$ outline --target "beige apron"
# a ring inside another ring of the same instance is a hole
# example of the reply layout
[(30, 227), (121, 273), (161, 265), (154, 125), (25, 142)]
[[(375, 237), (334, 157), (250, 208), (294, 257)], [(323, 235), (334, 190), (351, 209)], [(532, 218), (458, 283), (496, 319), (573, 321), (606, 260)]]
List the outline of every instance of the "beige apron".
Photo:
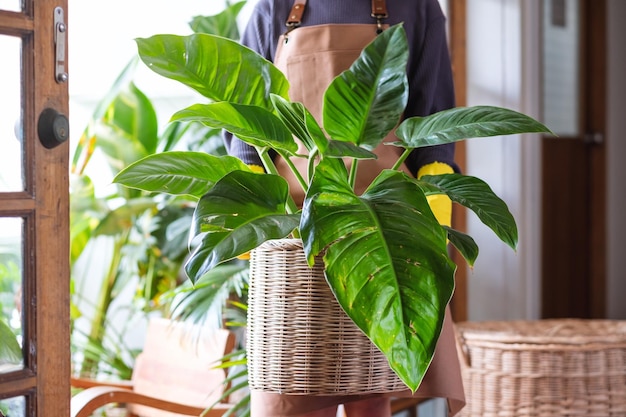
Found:
[[(357, 24), (332, 24), (298, 28), (288, 34), (288, 42), (284, 41), (284, 35), (280, 37), (274, 64), (283, 71), (290, 83), (290, 101), (303, 103), (317, 121), (322, 125), (322, 112), (323, 94), (334, 78), (349, 67), (358, 57), (362, 50), (376, 35), (377, 25)], [(359, 196), (365, 189), (383, 169), (391, 168), (403, 150), (397, 147), (382, 144), (375, 149), (378, 159), (360, 160), (358, 167), (355, 191)], [(278, 157), (275, 162), (280, 174), (288, 181), (291, 193), (298, 206), (302, 206), (304, 192), (289, 170), (285, 161)], [(292, 157), (292, 161), (305, 178), (308, 162), (306, 158)], [(394, 134), (390, 132), (385, 141), (398, 141)], [(304, 146), (300, 144), (299, 154), (307, 154)], [(402, 166), (405, 172), (410, 173), (406, 166)], [(348, 169), (351, 161), (346, 161)]]
[[(352, 64), (366, 45), (374, 39), (380, 24), (331, 24), (297, 28), (288, 33), (288, 43), (284, 35), (280, 37), (274, 64), (284, 72), (291, 85), (290, 98), (292, 102), (302, 102), (317, 120), (321, 120), (323, 93), (333, 79)], [(414, 396), (422, 398), (447, 398), (450, 415), (456, 414), (465, 404), (460, 368), (456, 348), (453, 325), (448, 308), (442, 332), (433, 361), (420, 387)], [(252, 416), (293, 416), (372, 396), (304, 396), (270, 393), (251, 390), (251, 406)], [(379, 159), (359, 162), (356, 191), (359, 195), (382, 168), (390, 168), (399, 156), (399, 147), (381, 145), (375, 151)], [(277, 160), (276, 164), (280, 172), (288, 179), (296, 203), (301, 205), (304, 195), (292, 175), (287, 175), (286, 166), (284, 160)], [(301, 173), (305, 173), (307, 162), (305, 158), (292, 158)], [(405, 392), (388, 394), (395, 397), (411, 397), (411, 392)], [(305, 1), (297, 0), (295, 4), (304, 7)], [(398, 140), (391, 133), (386, 140)]]

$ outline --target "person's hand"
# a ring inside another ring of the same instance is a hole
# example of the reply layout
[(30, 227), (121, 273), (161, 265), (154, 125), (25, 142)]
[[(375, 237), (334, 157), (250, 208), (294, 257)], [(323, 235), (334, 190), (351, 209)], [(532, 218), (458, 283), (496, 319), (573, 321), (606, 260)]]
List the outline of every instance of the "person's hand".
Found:
[[(444, 194), (439, 194), (435, 195), (426, 196), (432, 211), (441, 225), (451, 226), (452, 207), (452, 203), (448, 196)], [(453, 173), (454, 171), (452, 167), (445, 163), (435, 162), (423, 166), (419, 170), (417, 176), (418, 179), (425, 175), (437, 175)]]

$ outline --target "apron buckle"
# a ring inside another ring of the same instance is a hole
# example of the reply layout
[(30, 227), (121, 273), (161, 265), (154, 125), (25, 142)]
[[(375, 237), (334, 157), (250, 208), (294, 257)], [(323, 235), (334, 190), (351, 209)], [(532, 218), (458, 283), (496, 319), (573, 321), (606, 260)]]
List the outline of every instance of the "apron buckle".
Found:
[(382, 33), (384, 29), (383, 28), (382, 19), (386, 19), (388, 16), (389, 15), (385, 13), (383, 14), (378, 14), (372, 13), (372, 15), (371, 16), (376, 19), (376, 23), (377, 27), (376, 33), (378, 34)]
[(285, 25), (287, 28), (284, 34), (283, 35), (285, 45), (288, 41), (288, 37), (289, 33), (295, 29), (300, 26), (300, 22), (291, 22), (287, 21)]
[(287, 20), (285, 24), (287, 27), (287, 31), (283, 34), (286, 44), (288, 40), (288, 35), (291, 31), (300, 26), (302, 19), (303, 14), (305, 10), (306, 4), (306, 0), (295, 0), (290, 12)]

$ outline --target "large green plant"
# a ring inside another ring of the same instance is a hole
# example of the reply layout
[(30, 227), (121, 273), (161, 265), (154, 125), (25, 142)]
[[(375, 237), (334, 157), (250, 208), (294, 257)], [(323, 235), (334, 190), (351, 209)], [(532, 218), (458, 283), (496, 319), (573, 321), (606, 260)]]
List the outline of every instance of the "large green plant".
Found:
[[(453, 293), (455, 265), (447, 254), (448, 239), (472, 265), (479, 251), (471, 237), (438, 223), (425, 197), (436, 194), (447, 194), (453, 201), (471, 209), (505, 243), (515, 249), (518, 237), (515, 222), (505, 203), (480, 179), (459, 174), (428, 176), (416, 180), (397, 169), (413, 149), (478, 137), (550, 131), (536, 120), (506, 108), (489, 107), (456, 108), (425, 117), (414, 117), (404, 120), (395, 131), (398, 141), (392, 144), (405, 150), (394, 166), (382, 171), (361, 196), (353, 192), (358, 160), (376, 157), (371, 151), (397, 126), (405, 109), (408, 92), (406, 70), (408, 46), (402, 25), (387, 29), (372, 42), (350, 68), (335, 79), (324, 93), (323, 125), (318, 124), (302, 104), (289, 101), (287, 79), (274, 65), (238, 43), (208, 35), (177, 36), (161, 35), (137, 40), (140, 57), (155, 72), (188, 85), (209, 99), (211, 103), (194, 105), (174, 114), (172, 121), (199, 121), (211, 127), (228, 130), (257, 149), (268, 173), (255, 173), (239, 160), (229, 156), (218, 157), (194, 152), (168, 152), (150, 156), (122, 170), (114, 181), (128, 187), (198, 198), (192, 226), (192, 252), (185, 269), (193, 282), (217, 265), (252, 250), (265, 241), (294, 235), (302, 238), (307, 259), (311, 265), (318, 254), (322, 254), (329, 286), (346, 313), (386, 356), (392, 368), (412, 391), (417, 389), (431, 361), (442, 326), (445, 308)], [(286, 181), (279, 176), (270, 154), (272, 150), (289, 162), (289, 157), (309, 158), (309, 175), (296, 174), (306, 195), (301, 211), (293, 204)], [(309, 150), (306, 155), (296, 155), (298, 140)], [(342, 158), (353, 158), (352, 168), (347, 170)]]

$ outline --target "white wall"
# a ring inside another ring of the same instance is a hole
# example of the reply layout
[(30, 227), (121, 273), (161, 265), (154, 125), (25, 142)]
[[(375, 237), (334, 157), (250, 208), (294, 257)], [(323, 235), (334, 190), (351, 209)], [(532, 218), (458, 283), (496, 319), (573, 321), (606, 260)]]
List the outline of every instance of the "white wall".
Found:
[[(476, 240), (480, 248), (480, 253), (474, 268), (469, 274), (468, 313), (469, 320), (496, 320), (538, 317), (538, 307), (538, 235), (539, 189), (534, 185), (539, 179), (538, 137), (517, 135), (497, 138), (475, 139), (468, 141), (467, 173), (485, 180), (508, 205), (518, 224), (520, 239), (517, 253), (504, 245), (471, 212), (468, 216), (468, 231)], [(536, 91), (537, 67), (538, 58), (532, 44), (538, 40), (533, 35), (538, 32), (539, 22), (527, 17), (536, 11), (536, 5), (522, 0), (468, 0), (467, 54), (468, 58), (468, 105), (495, 105), (514, 109), (534, 116), (538, 114), (537, 95), (529, 86)], [(532, 34), (522, 41), (523, 32)]]
[(607, 173), (608, 210), (607, 218), (608, 248), (607, 254), (608, 262), (608, 293), (607, 297), (608, 305), (607, 314), (609, 318), (618, 319), (626, 319), (626, 274), (624, 266), (624, 257), (626, 253), (626, 220), (624, 214), (626, 210), (626, 188), (624, 184), (625, 175), (622, 167), (626, 158), (626, 119), (625, 115), (626, 101), (626, 50), (623, 43), (626, 38), (626, 2), (622, 0), (608, 0), (608, 20), (607, 24), (609, 36), (608, 49), (608, 110), (607, 155), (608, 160)]
[[(69, 0), (68, 25), (69, 46), (68, 50), (69, 70), (70, 116), (71, 140), (77, 140), (89, 119), (97, 102), (104, 96), (124, 67), (137, 52), (135, 37), (147, 37), (162, 33), (184, 35), (193, 33), (188, 24), (194, 15), (212, 15), (224, 9), (224, 0), (199, 1), (195, 0), (179, 0), (175, 2), (164, 0), (111, 0), (104, 2), (96, 2), (80, 0)], [(198, 95), (190, 89), (177, 82), (169, 80), (156, 74), (140, 63), (137, 69), (135, 80), (139, 88), (158, 105), (157, 110), (160, 121), (166, 122), (174, 111), (194, 102)]]
[[(541, 184), (540, 143), (536, 135), (526, 135), (522, 138), (473, 139), (468, 142), (468, 173), (486, 180), (507, 203), (518, 222), (520, 241), (516, 256), (499, 242), (471, 213), (468, 222), (468, 232), (476, 238), (481, 250), (476, 266), (469, 276), (469, 320), (539, 318), (541, 231), (540, 188)], [(540, 101), (540, 1), (516, 0), (468, 0), (468, 105), (491, 104), (513, 108), (535, 117), (539, 117)], [(626, 250), (626, 189), (623, 184), (624, 174), (621, 168), (626, 158), (626, 118), (623, 113), (626, 106), (626, 52), (623, 41), (626, 37), (626, 0), (608, 0), (608, 42), (607, 183), (608, 198), (607, 223), (607, 317), (615, 319), (626, 319), (626, 283), (623, 260)]]

